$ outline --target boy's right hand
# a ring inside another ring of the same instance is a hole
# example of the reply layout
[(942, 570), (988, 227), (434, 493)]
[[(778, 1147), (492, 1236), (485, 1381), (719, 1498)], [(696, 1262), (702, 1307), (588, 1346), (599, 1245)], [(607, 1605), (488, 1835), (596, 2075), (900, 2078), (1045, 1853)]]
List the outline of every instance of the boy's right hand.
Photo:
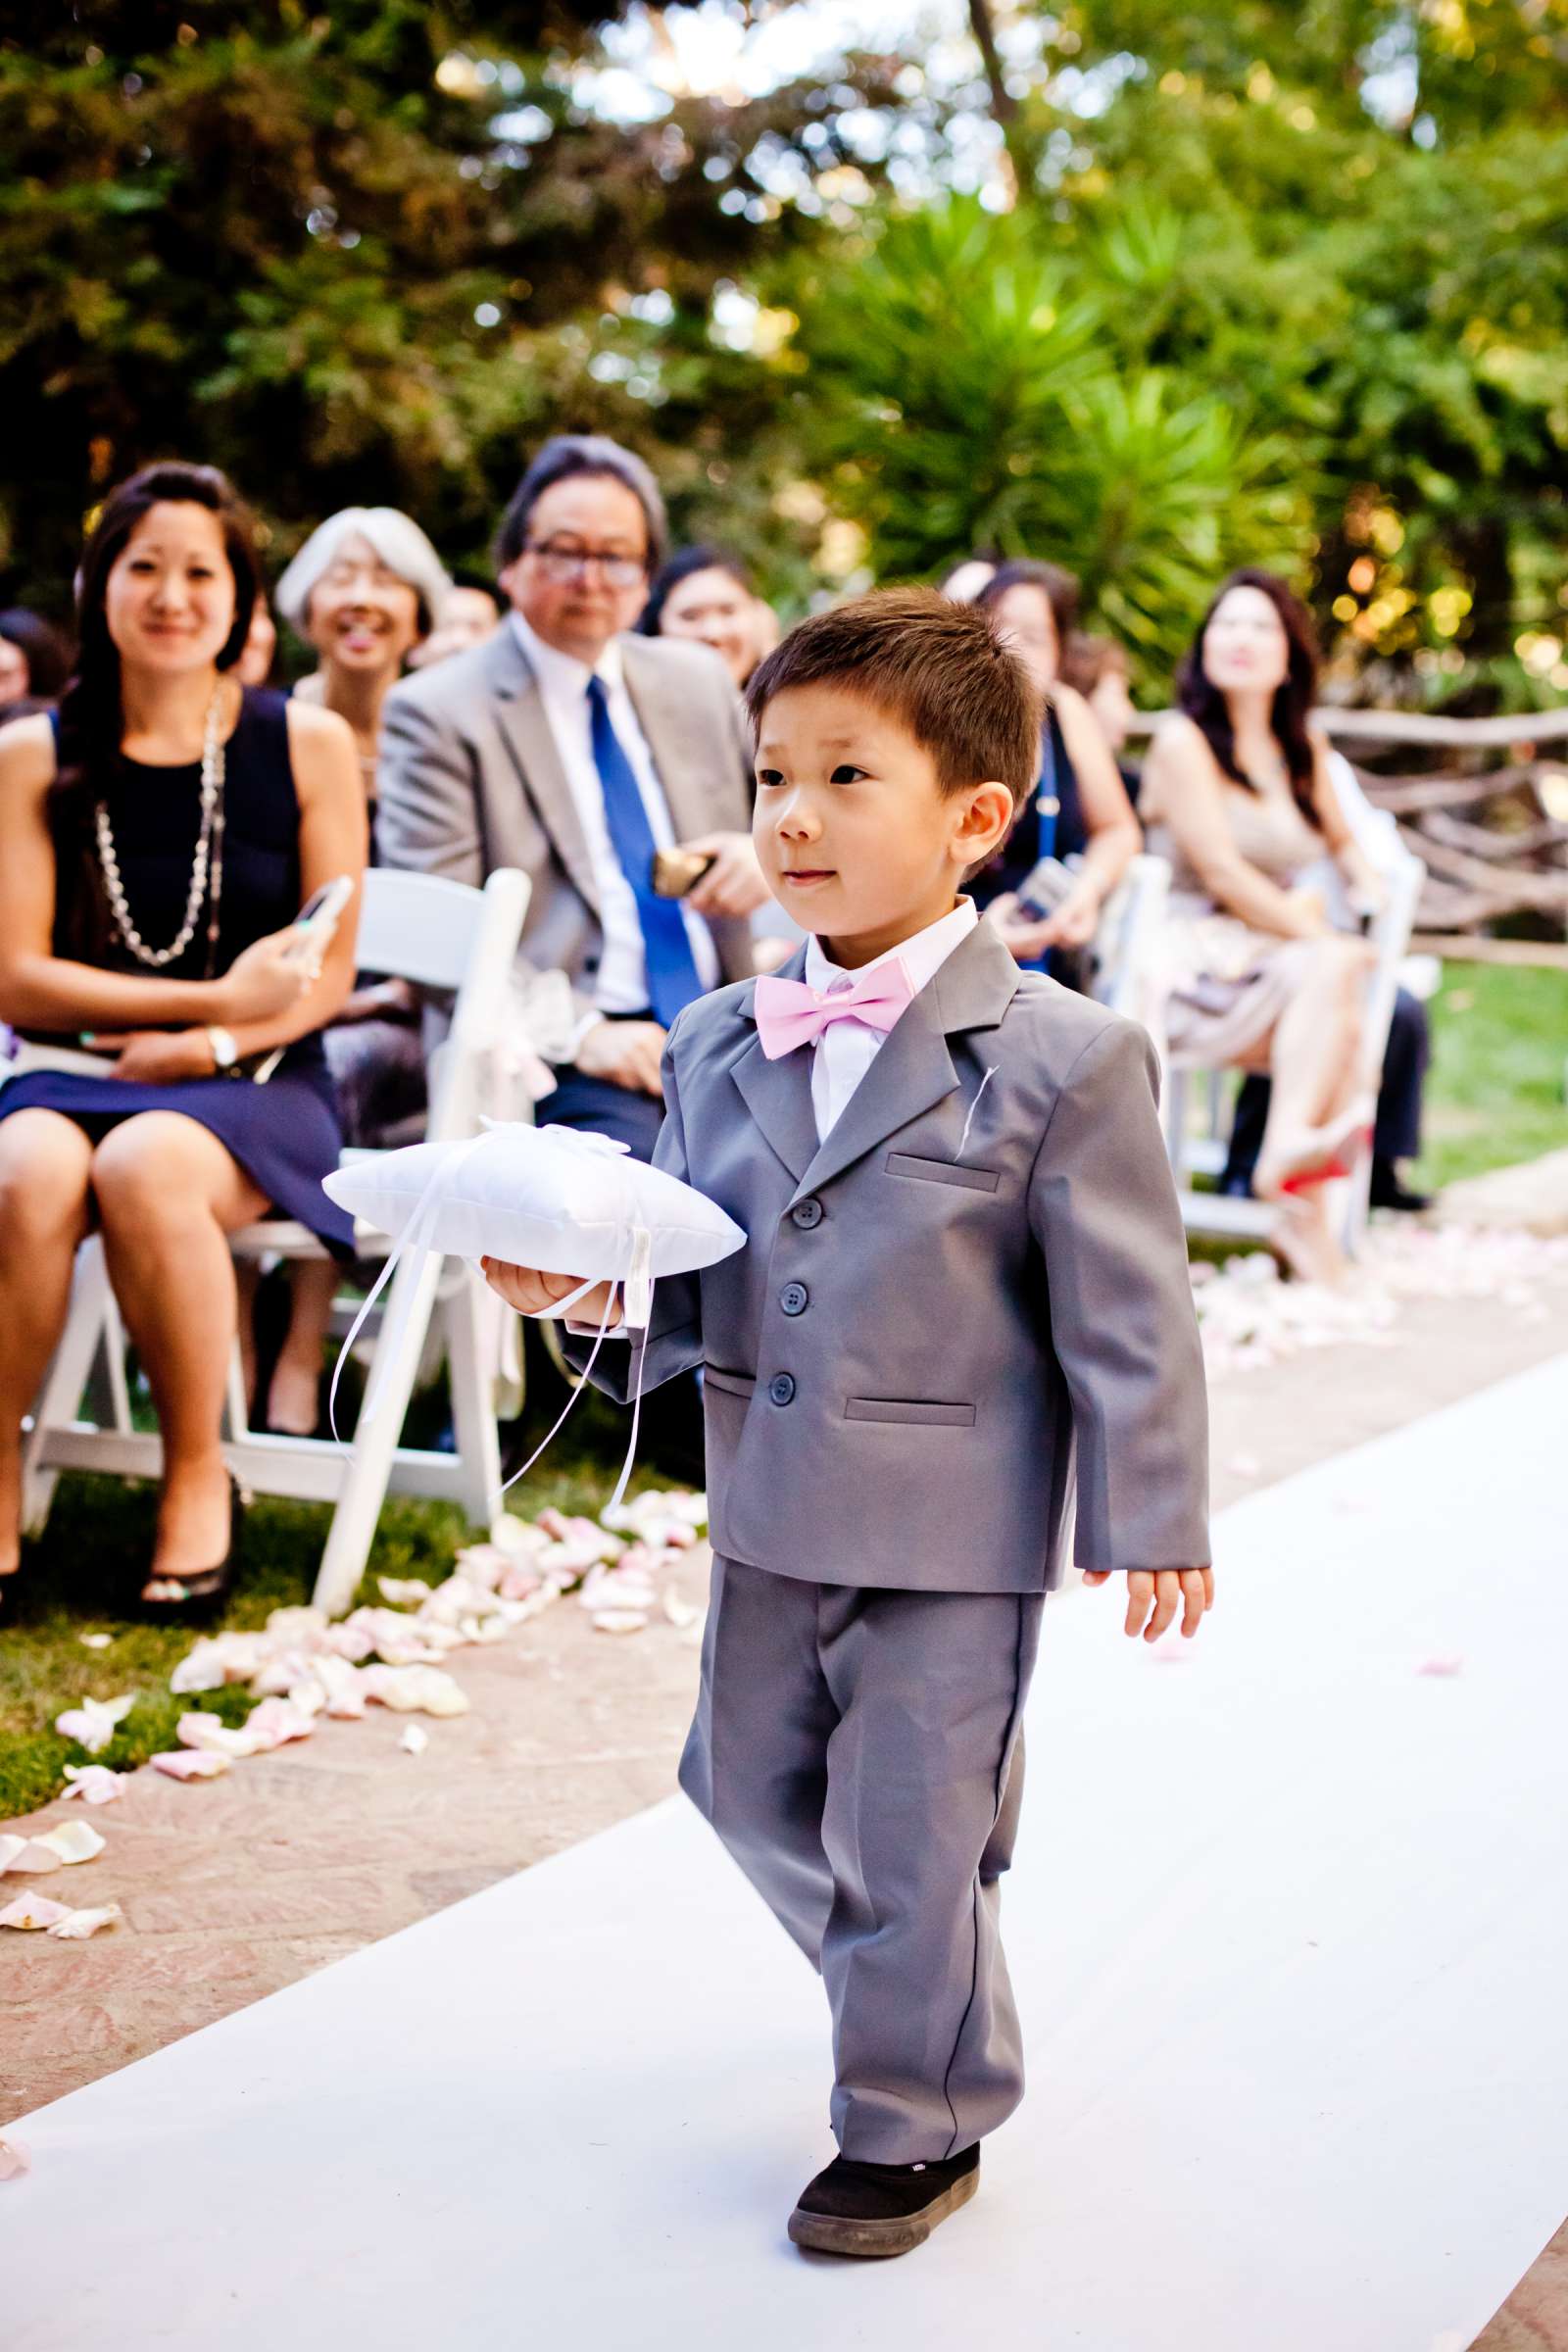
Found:
[[(525, 1316), (549, 1315), (560, 1301), (579, 1288), (578, 1278), (526, 1268), (486, 1256), (480, 1260), (487, 1283), (507, 1304)], [(597, 1329), (603, 1324), (612, 1330), (623, 1320), (618, 1303), (612, 1304), (614, 1286), (606, 1282), (584, 1296), (573, 1310), (573, 1319)]]
[[(1195, 1637), (1205, 1611), (1213, 1606), (1214, 1587), (1211, 1566), (1179, 1570), (1134, 1570), (1126, 1572), (1127, 1611), (1123, 1630), (1127, 1636), (1154, 1642), (1167, 1629), (1181, 1611), (1183, 1638)], [(1110, 1579), (1111, 1571), (1084, 1571), (1084, 1584), (1098, 1587)]]

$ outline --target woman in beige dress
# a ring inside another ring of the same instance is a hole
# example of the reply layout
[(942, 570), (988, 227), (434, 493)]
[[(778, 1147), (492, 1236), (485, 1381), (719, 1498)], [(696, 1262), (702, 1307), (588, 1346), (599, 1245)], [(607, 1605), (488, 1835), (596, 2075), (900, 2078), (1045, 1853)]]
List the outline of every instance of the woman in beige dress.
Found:
[(1232, 573), (1214, 599), (1177, 679), (1179, 709), (1159, 729), (1145, 767), (1141, 805), (1151, 844), (1173, 867), (1164, 1024), (1172, 1059), (1269, 1073), (1273, 1081), (1270, 1114), (1253, 1182), (1254, 1195), (1279, 1203), (1279, 1247), (1295, 1269), (1320, 1282), (1341, 1280), (1346, 1266), (1324, 1201), (1324, 1182), (1342, 1172), (1372, 1116), (1373, 1082), (1365, 1052), (1363, 1006), (1372, 951), (1363, 939), (1333, 931), (1323, 891), (1303, 877), (1329, 858), (1341, 868), (1353, 911), (1369, 916), (1381, 902), (1382, 884), (1357, 849), (1334, 793), (1326, 741), (1310, 721), (1318, 666), (1309, 616), (1284, 583), (1265, 571)]

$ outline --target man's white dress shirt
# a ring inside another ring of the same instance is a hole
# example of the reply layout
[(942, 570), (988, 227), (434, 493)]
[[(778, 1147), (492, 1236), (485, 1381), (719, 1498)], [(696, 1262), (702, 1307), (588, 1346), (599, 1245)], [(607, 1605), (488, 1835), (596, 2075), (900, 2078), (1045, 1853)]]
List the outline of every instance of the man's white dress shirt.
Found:
[[(599, 897), (603, 951), (592, 993), (602, 1011), (632, 1014), (649, 1006), (645, 947), (635, 895), (616, 856), (605, 812), (603, 787), (593, 751), (588, 683), (595, 672), (604, 683), (611, 721), (634, 771), (656, 846), (676, 847), (676, 834), (652, 754), (625, 684), (619, 644), (612, 639), (593, 666), (545, 643), (515, 610), (510, 617), (535, 677), (585, 840)], [(706, 922), (681, 906), (698, 974), (706, 990), (714, 987), (720, 978), (717, 952)]]
[[(849, 972), (831, 962), (814, 935), (808, 943), (803, 976), (808, 985), (821, 995), (830, 995), (895, 958), (904, 964), (914, 994), (918, 995), (979, 920), (973, 900), (964, 899), (948, 914), (867, 965)], [(819, 1143), (827, 1138), (889, 1035), (857, 1019), (840, 1019), (827, 1026), (812, 1046), (811, 1095)]]

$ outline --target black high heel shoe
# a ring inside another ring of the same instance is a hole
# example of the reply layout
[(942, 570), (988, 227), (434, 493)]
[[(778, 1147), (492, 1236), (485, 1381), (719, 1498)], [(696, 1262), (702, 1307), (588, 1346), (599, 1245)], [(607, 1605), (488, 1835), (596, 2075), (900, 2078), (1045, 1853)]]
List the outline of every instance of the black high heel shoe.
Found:
[(158, 1623), (210, 1623), (221, 1614), (232, 1586), (240, 1553), (244, 1513), (247, 1497), (231, 1473), (228, 1480), (230, 1510), (228, 1546), (224, 1559), (214, 1567), (176, 1575), (155, 1575), (151, 1568), (142, 1582), (177, 1585), (181, 1590), (176, 1597), (155, 1600), (140, 1596), (138, 1606), (140, 1615)]

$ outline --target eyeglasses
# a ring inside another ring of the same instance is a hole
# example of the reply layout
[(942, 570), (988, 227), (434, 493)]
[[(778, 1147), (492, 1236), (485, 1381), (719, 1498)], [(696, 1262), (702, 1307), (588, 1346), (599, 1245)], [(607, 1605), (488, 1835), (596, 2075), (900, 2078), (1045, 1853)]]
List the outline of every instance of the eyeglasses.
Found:
[(564, 583), (584, 576), (590, 565), (596, 565), (606, 584), (617, 588), (628, 588), (643, 581), (647, 573), (647, 563), (640, 558), (583, 548), (552, 541), (542, 543), (531, 541), (525, 542), (525, 551), (536, 559), (546, 577), (558, 583)]

